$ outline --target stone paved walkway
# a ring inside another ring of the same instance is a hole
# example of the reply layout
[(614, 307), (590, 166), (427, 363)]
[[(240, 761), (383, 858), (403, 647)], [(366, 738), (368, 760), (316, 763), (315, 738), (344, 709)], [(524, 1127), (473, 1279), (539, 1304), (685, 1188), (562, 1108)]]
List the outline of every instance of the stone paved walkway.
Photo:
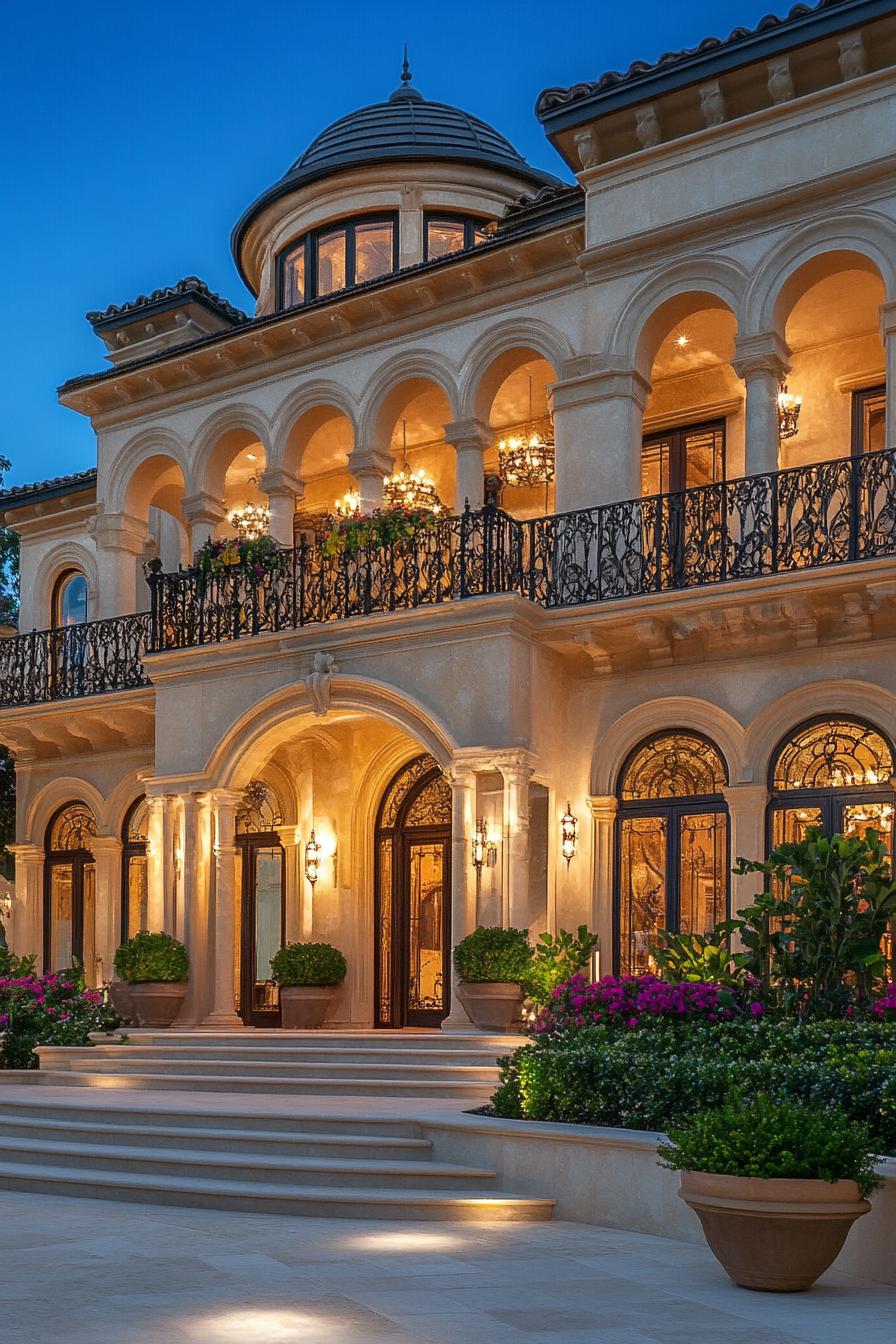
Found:
[(0, 1339), (22, 1344), (518, 1344), (586, 1344), (880, 1344), (893, 1344), (896, 1288), (843, 1283), (834, 1271), (808, 1295), (780, 1296), (749, 1293), (730, 1284), (704, 1247), (570, 1223), (479, 1225), (381, 1223), (299, 1219), (0, 1193)]

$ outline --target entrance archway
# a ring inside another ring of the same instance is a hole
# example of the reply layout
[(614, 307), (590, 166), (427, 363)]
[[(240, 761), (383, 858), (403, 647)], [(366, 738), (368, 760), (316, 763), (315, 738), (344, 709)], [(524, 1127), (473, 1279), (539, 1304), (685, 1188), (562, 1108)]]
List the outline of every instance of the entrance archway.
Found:
[(44, 915), (44, 965), (47, 971), (59, 971), (82, 966), (88, 985), (97, 983), (95, 862), (91, 843), (97, 834), (96, 819), (88, 806), (81, 802), (73, 802), (58, 810), (47, 829), (46, 842)]
[(450, 901), (451, 789), (434, 757), (424, 753), (402, 767), (387, 786), (378, 810), (375, 829), (374, 1022), (378, 1028), (438, 1027), (450, 1008)]

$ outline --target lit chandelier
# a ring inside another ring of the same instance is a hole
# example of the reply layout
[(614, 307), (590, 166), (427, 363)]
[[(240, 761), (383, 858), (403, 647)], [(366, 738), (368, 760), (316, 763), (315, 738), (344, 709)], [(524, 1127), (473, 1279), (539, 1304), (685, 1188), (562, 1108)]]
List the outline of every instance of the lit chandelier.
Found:
[(438, 496), (435, 485), (422, 469), (411, 471), (407, 460), (406, 420), (402, 420), (403, 445), (402, 456), (402, 464), (400, 470), (384, 477), (384, 502), (387, 508), (400, 508), (411, 511), (423, 511), (438, 514), (444, 507)]
[(228, 521), (242, 539), (251, 541), (267, 535), (271, 518), (270, 510), (266, 505), (249, 502), (241, 507), (233, 509), (228, 515)]
[(344, 519), (348, 519), (359, 516), (361, 509), (361, 496), (359, 490), (350, 490), (334, 502), (334, 512), (337, 517)]
[(513, 487), (547, 485), (555, 476), (555, 445), (552, 422), (549, 415), (537, 423), (533, 420), (532, 401), (532, 379), (530, 373), (528, 390), (529, 412), (528, 421), (520, 430), (500, 440), (497, 445), (500, 477), (505, 484)]
[(786, 380), (782, 379), (777, 401), (779, 416), (779, 439), (785, 440), (793, 437), (798, 434), (798, 424), (801, 408), (801, 397), (792, 395), (788, 392)]

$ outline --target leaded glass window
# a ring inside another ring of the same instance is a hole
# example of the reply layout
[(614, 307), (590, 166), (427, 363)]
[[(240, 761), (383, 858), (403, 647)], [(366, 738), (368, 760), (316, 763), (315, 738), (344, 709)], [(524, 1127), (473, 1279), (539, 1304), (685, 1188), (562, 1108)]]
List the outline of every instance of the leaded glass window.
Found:
[(283, 824), (282, 813), (276, 796), (272, 788), (264, 781), (255, 777), (245, 788), (239, 808), (237, 809), (235, 822), (237, 834), (266, 834), (272, 832)]
[(148, 864), (149, 808), (147, 799), (143, 796), (133, 803), (126, 816), (123, 828), (122, 877), (122, 939), (126, 940), (138, 932), (148, 928)]
[(44, 919), (44, 961), (47, 970), (56, 971), (82, 966), (88, 985), (102, 983), (105, 974), (96, 946), (95, 867), (91, 846), (97, 832), (96, 820), (90, 808), (82, 802), (73, 802), (60, 809), (47, 829), (46, 846)]
[(51, 825), (48, 849), (54, 852), (66, 852), (76, 850), (89, 850), (91, 839), (97, 835), (96, 821), (92, 812), (84, 803), (74, 803), (67, 806), (58, 813)]

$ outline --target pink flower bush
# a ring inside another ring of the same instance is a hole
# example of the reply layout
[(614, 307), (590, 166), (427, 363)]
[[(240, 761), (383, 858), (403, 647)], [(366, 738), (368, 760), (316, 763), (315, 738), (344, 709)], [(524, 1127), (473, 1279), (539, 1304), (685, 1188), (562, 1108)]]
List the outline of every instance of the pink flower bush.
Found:
[(33, 1048), (40, 1044), (87, 1045), (90, 1032), (110, 1029), (118, 1024), (118, 1017), (106, 1002), (104, 994), (99, 990), (83, 989), (67, 976), (26, 974), (0, 976), (0, 1028), (5, 1034), (1, 1063), (4, 1068), (34, 1068), (39, 1064)]
[(891, 982), (886, 988), (883, 994), (871, 1003), (869, 1010), (870, 1014), (882, 1020), (896, 1020), (896, 982)]
[[(535, 1023), (533, 1030), (534, 1035), (573, 1030), (601, 1024), (627, 1029), (642, 1027), (660, 1019), (681, 1021), (698, 1019), (710, 1022), (729, 1021), (742, 1016), (742, 1009), (734, 993), (729, 987), (707, 982), (670, 984), (650, 974), (617, 977), (607, 976), (593, 984), (584, 973), (577, 973), (553, 991), (550, 1004)], [(752, 1016), (762, 1015), (762, 1005), (751, 1005)]]

